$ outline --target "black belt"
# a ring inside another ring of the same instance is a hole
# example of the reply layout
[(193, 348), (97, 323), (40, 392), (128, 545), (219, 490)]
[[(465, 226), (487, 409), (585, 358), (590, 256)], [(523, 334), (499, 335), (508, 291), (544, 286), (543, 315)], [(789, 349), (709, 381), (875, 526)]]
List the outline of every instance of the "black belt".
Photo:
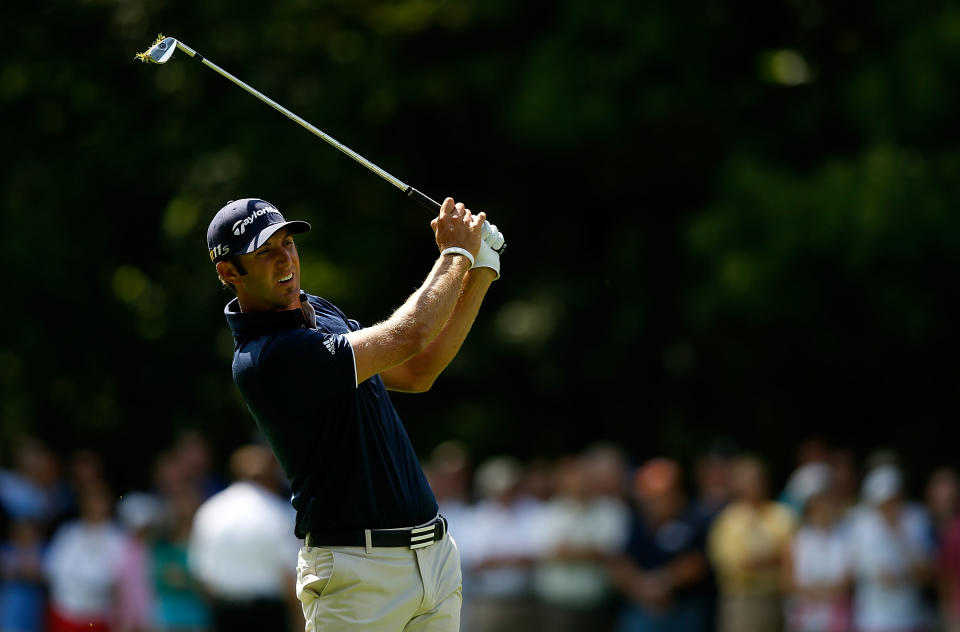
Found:
[(309, 547), (318, 546), (401, 547), (413, 549), (426, 547), (443, 538), (447, 531), (447, 521), (443, 516), (439, 516), (424, 526), (407, 529), (383, 530), (333, 531), (314, 530), (307, 534), (304, 544)]

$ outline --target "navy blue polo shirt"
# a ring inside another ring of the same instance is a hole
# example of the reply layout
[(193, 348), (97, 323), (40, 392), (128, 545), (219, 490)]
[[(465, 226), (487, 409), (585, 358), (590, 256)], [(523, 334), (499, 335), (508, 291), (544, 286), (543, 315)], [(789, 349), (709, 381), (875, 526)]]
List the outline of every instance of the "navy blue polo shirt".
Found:
[(350, 320), (334, 305), (313, 295), (308, 298), (316, 313), (317, 329), (310, 329), (301, 310), (240, 312), (236, 298), (225, 307), (225, 314), (235, 339), (233, 377), (257, 423), (271, 445), (290, 482), (293, 493), (292, 503), (297, 512), (296, 535), (301, 538), (312, 530), (348, 530), (409, 527), (431, 520), (439, 509), (399, 417), (379, 374), (357, 385), (353, 350), (343, 334), (362, 328), (356, 321)]

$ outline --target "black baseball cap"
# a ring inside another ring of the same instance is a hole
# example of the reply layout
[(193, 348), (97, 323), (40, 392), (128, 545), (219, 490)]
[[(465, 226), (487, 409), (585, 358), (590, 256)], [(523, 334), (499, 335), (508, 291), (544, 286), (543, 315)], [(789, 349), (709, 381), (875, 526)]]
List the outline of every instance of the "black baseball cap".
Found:
[(302, 221), (286, 221), (278, 209), (268, 202), (254, 197), (229, 202), (219, 210), (209, 225), (207, 233), (207, 243), (210, 258), (214, 263), (227, 260), (236, 255), (248, 254), (260, 248), (275, 232), (287, 226), (293, 234), (306, 233), (311, 227), (309, 223)]

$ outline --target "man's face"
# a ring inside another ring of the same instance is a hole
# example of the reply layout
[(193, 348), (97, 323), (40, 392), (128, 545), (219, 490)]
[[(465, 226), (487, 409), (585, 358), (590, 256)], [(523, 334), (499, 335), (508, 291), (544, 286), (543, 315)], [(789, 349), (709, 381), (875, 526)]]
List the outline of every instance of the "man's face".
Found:
[(275, 311), (299, 308), (300, 266), (297, 250), (289, 230), (285, 228), (278, 231), (262, 246), (250, 254), (237, 256), (247, 273), (230, 280), (234, 283), (243, 311)]

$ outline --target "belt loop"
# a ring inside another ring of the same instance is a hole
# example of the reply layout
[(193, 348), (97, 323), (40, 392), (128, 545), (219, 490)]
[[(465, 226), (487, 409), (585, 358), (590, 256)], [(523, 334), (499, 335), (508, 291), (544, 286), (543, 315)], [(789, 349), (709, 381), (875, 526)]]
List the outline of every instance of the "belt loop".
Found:
[(364, 529), (365, 543), (365, 550), (367, 554), (372, 554), (372, 533), (370, 529)]

